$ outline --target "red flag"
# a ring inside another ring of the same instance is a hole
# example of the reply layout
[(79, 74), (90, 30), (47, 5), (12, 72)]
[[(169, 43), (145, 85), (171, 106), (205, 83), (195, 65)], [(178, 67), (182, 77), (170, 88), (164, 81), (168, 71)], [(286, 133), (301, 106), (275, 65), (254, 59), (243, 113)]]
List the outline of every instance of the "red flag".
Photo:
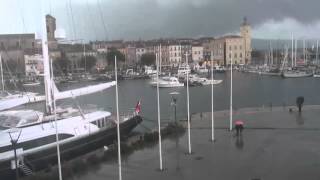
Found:
[(141, 111), (141, 104), (140, 100), (139, 100), (136, 105), (135, 110), (135, 111), (138, 115)]

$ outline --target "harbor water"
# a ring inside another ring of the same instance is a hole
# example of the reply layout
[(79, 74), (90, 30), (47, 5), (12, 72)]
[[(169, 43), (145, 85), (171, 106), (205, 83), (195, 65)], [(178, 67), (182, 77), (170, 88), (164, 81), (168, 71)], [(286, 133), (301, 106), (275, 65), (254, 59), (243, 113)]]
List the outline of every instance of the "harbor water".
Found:
[[(293, 78), (285, 79), (281, 77), (265, 76), (249, 73), (233, 72), (233, 109), (248, 107), (260, 107), (296, 105), (296, 98), (299, 96), (304, 96), (305, 104), (309, 105), (320, 104), (320, 98), (319, 94), (320, 84), (320, 78), (314, 78), (310, 77), (304, 78)], [(133, 112), (137, 101), (141, 100), (142, 116), (147, 120), (143, 123), (149, 127), (153, 125), (150, 121), (156, 122), (157, 112), (156, 89), (149, 84), (150, 80), (124, 80), (119, 82), (119, 100), (120, 112), (124, 113)], [(160, 104), (161, 118), (164, 122), (174, 119), (174, 109), (171, 105), (172, 98), (170, 93), (175, 91), (179, 93), (177, 96), (177, 119), (186, 119), (186, 112), (187, 108), (186, 101), (186, 87), (179, 87), (177, 88), (164, 88), (160, 89)], [(82, 108), (91, 105), (108, 111), (115, 112), (115, 86), (102, 92), (77, 98), (74, 100), (60, 101), (57, 103), (61, 105), (72, 104), (79, 104)], [(211, 85), (206, 86), (190, 87), (190, 114), (211, 111)], [(230, 73), (221, 74), (217, 73), (214, 79), (223, 79), (222, 83), (214, 86), (214, 111), (229, 109), (230, 97)], [(82, 87), (91, 84), (96, 84), (96, 82), (71, 83), (58, 85), (59, 90), (71, 89), (78, 87)], [(27, 105), (27, 108), (33, 108), (40, 109), (44, 106), (40, 104), (34, 105)], [(39, 90), (37, 87), (29, 90)]]
[[(235, 112), (234, 119), (244, 119), (247, 126), (242, 139), (235, 138), (233, 133), (226, 130), (228, 126), (228, 112), (230, 97), (230, 74), (216, 74), (214, 79), (222, 79), (223, 83), (214, 86), (214, 111), (221, 111), (216, 116), (216, 134), (217, 142), (210, 143), (210, 124), (211, 98), (211, 86), (190, 87), (190, 105), (192, 124), (191, 136), (194, 155), (186, 155), (187, 149), (187, 134), (177, 137), (163, 139), (164, 165), (166, 169), (163, 173), (158, 170), (158, 146), (145, 147), (123, 158), (123, 175), (125, 179), (194, 179), (199, 178), (208, 179), (214, 177), (218, 179), (299, 179), (307, 177), (312, 180), (320, 176), (317, 172), (318, 162), (320, 155), (315, 149), (307, 149), (303, 147), (310, 145), (315, 148), (320, 148), (315, 144), (319, 139), (319, 124), (316, 118), (319, 111), (319, 106), (307, 106), (312, 108), (306, 109), (301, 116), (296, 112), (290, 113), (288, 108), (294, 108), (297, 96), (302, 96), (306, 99), (304, 105), (316, 105), (320, 104), (319, 90), (320, 86), (320, 79), (312, 78), (285, 79), (281, 77), (264, 76), (246, 73), (234, 72), (233, 85), (233, 99)], [(119, 82), (119, 98), (120, 112), (125, 113), (133, 110), (137, 102), (141, 99), (143, 123), (137, 127), (136, 131), (155, 129), (157, 125), (157, 114), (156, 89), (150, 86), (149, 80), (124, 80)], [(174, 113), (170, 93), (174, 91), (179, 92), (177, 104), (177, 116), (179, 120), (186, 120), (186, 87), (166, 88), (160, 89), (161, 120), (163, 124), (174, 119)], [(102, 92), (71, 100), (59, 102), (60, 105), (71, 104), (78, 104), (83, 107), (90, 105), (113, 112), (115, 111), (115, 88), (111, 88)], [(116, 158), (101, 163), (80, 174), (75, 174), (71, 177), (78, 180), (87, 179), (99, 180), (104, 179), (114, 179), (118, 178)], [(58, 84), (60, 90), (69, 89), (92, 84), (93, 82), (88, 83)], [(27, 105), (28, 108), (41, 109), (41, 104)], [(255, 107), (244, 111), (237, 111), (248, 107)], [(259, 109), (260, 113), (252, 112), (254, 108)], [(277, 167), (272, 165), (274, 161), (278, 163)]]

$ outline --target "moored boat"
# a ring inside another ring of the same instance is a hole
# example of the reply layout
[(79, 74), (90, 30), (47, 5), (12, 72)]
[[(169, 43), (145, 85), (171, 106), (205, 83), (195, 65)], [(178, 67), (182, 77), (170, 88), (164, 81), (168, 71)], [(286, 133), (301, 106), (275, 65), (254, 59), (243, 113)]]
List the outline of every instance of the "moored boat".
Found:
[[(51, 115), (48, 116), (41, 112), (31, 110), (9, 111), (0, 113), (0, 142), (0, 173), (1, 177), (8, 177), (14, 175), (15, 166), (11, 165), (15, 163), (14, 148), (11, 142), (10, 135), (14, 137), (20, 136), (15, 147), (17, 154), (17, 162), (19, 170), (23, 174), (26, 167), (32, 172), (39, 170), (56, 163), (57, 154), (56, 150), (56, 127), (53, 121), (57, 117), (57, 123), (59, 140), (59, 144), (61, 152), (61, 157), (65, 160), (81, 155), (95, 149), (112, 144), (117, 137), (116, 128), (116, 120), (112, 118), (111, 113), (104, 111), (95, 111), (82, 115), (77, 109), (57, 109), (57, 116)], [(143, 120), (139, 115), (133, 114), (131, 117), (122, 118), (120, 125), (121, 134), (125, 136)]]
[(184, 84), (179, 82), (178, 78), (171, 76), (166, 76), (168, 77), (163, 77), (159, 78), (159, 82), (155, 79), (149, 83), (154, 87), (156, 87), (158, 83), (159, 83), (159, 87), (162, 88), (180, 87), (182, 87), (184, 86)]
[(313, 76), (313, 74), (305, 71), (285, 71), (287, 72), (283, 72), (283, 74), (282, 74), (284, 78), (298, 78), (305, 77), (309, 77)]

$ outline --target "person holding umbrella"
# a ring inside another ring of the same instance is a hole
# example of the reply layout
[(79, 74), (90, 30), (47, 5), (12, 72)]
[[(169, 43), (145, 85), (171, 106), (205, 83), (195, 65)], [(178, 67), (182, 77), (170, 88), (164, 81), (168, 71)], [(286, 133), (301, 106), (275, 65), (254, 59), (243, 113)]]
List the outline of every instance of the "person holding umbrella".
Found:
[(236, 136), (240, 136), (239, 135), (241, 136), (242, 134), (243, 128), (244, 130), (244, 122), (242, 120), (238, 120), (236, 121), (235, 122)]

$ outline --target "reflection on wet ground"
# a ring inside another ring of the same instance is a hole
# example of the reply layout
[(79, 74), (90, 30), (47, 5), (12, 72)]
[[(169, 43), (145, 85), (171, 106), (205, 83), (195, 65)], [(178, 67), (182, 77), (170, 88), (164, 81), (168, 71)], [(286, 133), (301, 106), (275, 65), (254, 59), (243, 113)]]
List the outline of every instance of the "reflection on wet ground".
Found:
[[(148, 179), (159, 180), (163, 179), (170, 180), (217, 179), (228, 180), (277, 179), (281, 180), (285, 179), (296, 180), (306, 179), (311, 180), (316, 179), (320, 179), (320, 174), (319, 170), (320, 166), (320, 123), (318, 117), (320, 109), (317, 105), (313, 107), (305, 107), (301, 114), (297, 113), (295, 109), (291, 113), (286, 109), (274, 107), (270, 110), (261, 110), (253, 109), (239, 110), (235, 112), (234, 119), (239, 119), (243, 120), (245, 124), (245, 128), (241, 136), (235, 136), (233, 132), (227, 131), (229, 116), (223, 111), (215, 113), (215, 118), (216, 129), (215, 133), (217, 141), (213, 143), (209, 141), (211, 133), (210, 125), (211, 125), (210, 113), (199, 114), (192, 117), (192, 127), (191, 134), (193, 155), (186, 155), (188, 147), (186, 134), (180, 137), (173, 137), (163, 141), (163, 152), (165, 172), (158, 171), (159, 162), (158, 153), (158, 146), (149, 147), (136, 151), (127, 157), (123, 162), (123, 179)], [(116, 160), (103, 163), (94, 170), (80, 176), (75, 175), (72, 179), (81, 180), (90, 179), (95, 180), (114, 179), (118, 179), (118, 168)]]

